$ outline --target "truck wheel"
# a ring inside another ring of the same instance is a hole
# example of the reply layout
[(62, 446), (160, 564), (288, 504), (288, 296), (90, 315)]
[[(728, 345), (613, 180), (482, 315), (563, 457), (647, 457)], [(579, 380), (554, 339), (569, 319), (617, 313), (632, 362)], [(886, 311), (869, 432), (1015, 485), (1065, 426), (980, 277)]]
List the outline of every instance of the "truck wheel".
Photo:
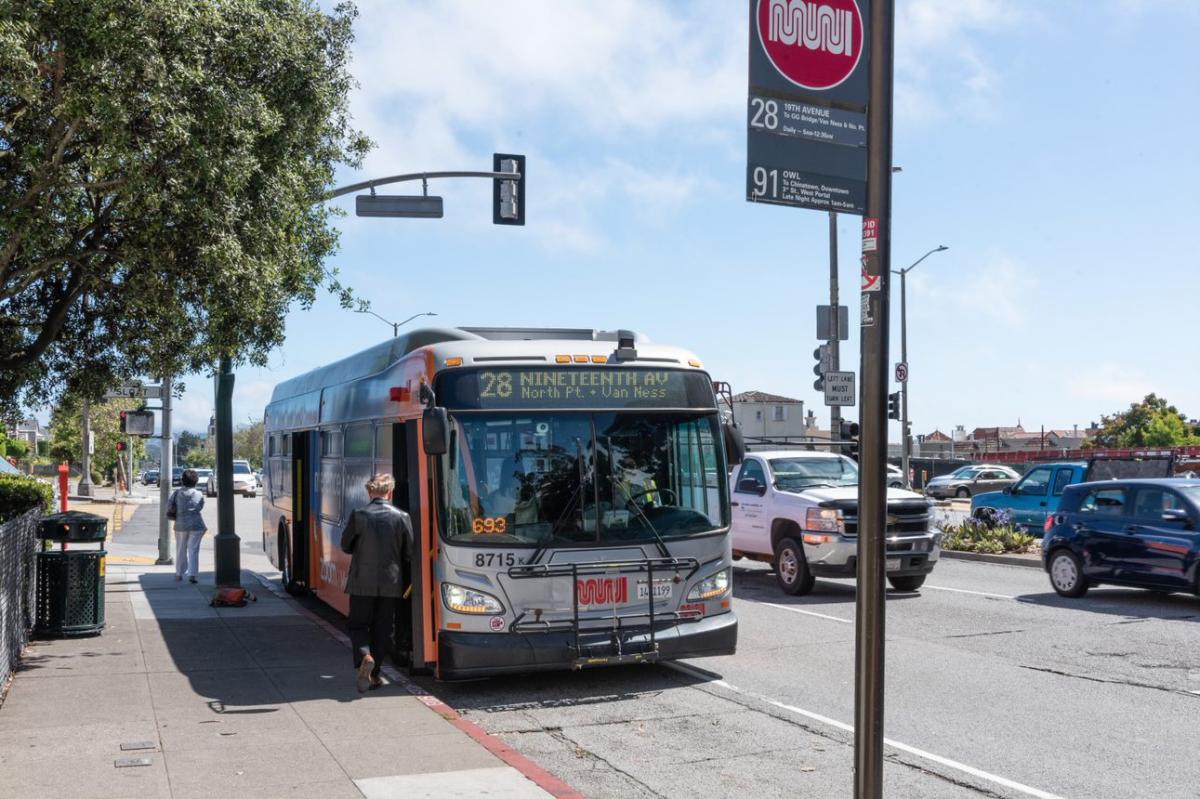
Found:
[(793, 538), (784, 538), (777, 545), (774, 562), (777, 583), (784, 592), (793, 596), (807, 594), (812, 590), (815, 580), (808, 567), (801, 545)]
[(970, 498), (970, 490), (965, 487), (961, 487), (955, 492), (955, 496), (959, 498)]
[(1083, 596), (1089, 588), (1089, 583), (1082, 573), (1082, 566), (1078, 557), (1068, 549), (1063, 548), (1057, 550), (1050, 556), (1049, 573), (1051, 583), (1056, 592), (1062, 596), (1070, 598), (1075, 598)]
[(887, 579), (893, 589), (907, 592), (916, 591), (922, 586), (926, 579), (926, 575), (919, 575), (901, 576), (888, 576)]

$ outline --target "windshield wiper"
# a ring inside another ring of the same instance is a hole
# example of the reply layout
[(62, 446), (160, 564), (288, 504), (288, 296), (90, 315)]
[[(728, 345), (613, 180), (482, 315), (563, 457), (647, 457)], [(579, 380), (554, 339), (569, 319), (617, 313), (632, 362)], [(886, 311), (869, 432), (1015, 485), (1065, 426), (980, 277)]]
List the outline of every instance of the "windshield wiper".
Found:
[(610, 470), (608, 476), (613, 489), (619, 489), (626, 497), (626, 506), (632, 506), (637, 514), (650, 530), (655, 537), (658, 549), (664, 558), (671, 558), (672, 556), (663, 538), (656, 528), (646, 515), (643, 509), (633, 501), (633, 497), (615, 477), (615, 466), (610, 435), (605, 440), (607, 445)]
[(537, 562), (549, 543), (553, 541), (562, 523), (573, 511), (582, 493), (584, 486), (584, 475), (585, 471), (583, 451), (581, 440), (576, 436), (578, 481), (577, 485), (564, 509), (555, 521), (548, 535), (538, 543), (528, 562), (532, 564)]

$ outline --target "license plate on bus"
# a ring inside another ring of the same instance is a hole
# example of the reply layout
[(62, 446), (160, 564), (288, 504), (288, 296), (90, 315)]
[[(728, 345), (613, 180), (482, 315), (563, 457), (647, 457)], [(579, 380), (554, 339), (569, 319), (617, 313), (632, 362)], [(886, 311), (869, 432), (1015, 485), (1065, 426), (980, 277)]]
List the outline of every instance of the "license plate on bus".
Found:
[[(670, 579), (655, 579), (653, 585), (653, 599), (660, 599), (669, 598), (672, 593), (672, 587), (673, 581)], [(638, 581), (637, 588), (637, 600), (646, 600), (650, 598), (650, 588), (646, 580)]]
[(902, 567), (902, 559), (896, 558), (890, 558), (886, 560), (886, 571), (890, 572), (893, 571), (899, 571)]

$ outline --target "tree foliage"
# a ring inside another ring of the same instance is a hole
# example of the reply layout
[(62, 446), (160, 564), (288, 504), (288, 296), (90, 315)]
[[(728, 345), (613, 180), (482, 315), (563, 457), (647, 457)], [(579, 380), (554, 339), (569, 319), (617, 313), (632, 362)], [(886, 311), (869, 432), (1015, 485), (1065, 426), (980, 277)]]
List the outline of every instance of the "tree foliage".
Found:
[(264, 430), (264, 423), (261, 419), (250, 423), (234, 431), (233, 436), (233, 459), (244, 459), (249, 461), (254, 468), (261, 468), (263, 464)]
[(347, 3), (324, 15), (311, 0), (0, 0), (0, 404), (38, 405), (69, 387), (95, 398), (120, 377), (205, 372), (220, 355), (260, 364), (284, 336), (283, 321), (290, 304), (310, 305), (322, 284), (339, 293), (345, 305), (353, 300), (322, 263), (337, 246), (329, 207), (321, 201), (339, 164), (357, 166), (370, 143), (349, 126), (347, 96), (353, 82), (346, 66), (355, 10)]
[[(120, 432), (120, 411), (136, 409), (140, 404), (137, 400), (119, 399), (91, 405), (89, 411), (90, 426), (94, 441), (92, 468), (94, 472), (109, 474), (116, 465), (118, 455), (115, 444), (119, 441), (128, 442), (129, 437)], [(67, 395), (52, 411), (50, 425), (50, 454), (56, 460), (79, 464), (82, 460), (82, 404), (77, 396)], [(133, 437), (134, 464), (146, 459), (145, 441), (142, 437)]]
[(180, 463), (192, 468), (215, 468), (215, 450), (205, 448), (201, 446), (196, 446), (186, 449), (180, 445), (178, 450), (181, 454)]
[(1109, 416), (1102, 416), (1100, 430), (1084, 444), (1090, 448), (1129, 448), (1147, 446), (1179, 446), (1200, 444), (1200, 434), (1189, 426), (1186, 416), (1166, 400), (1151, 393), (1139, 403), (1131, 404), (1129, 410)]
[[(179, 433), (175, 445), (175, 451), (181, 453), (188, 453), (195, 449), (203, 447), (203, 440), (198, 434), (185, 430)], [(197, 464), (188, 464), (192, 466)]]

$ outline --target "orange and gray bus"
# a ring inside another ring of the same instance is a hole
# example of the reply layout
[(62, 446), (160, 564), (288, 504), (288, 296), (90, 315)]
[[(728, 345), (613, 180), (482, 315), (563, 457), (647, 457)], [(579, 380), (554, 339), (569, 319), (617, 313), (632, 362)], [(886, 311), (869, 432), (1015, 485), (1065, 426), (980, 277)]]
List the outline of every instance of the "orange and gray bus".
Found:
[(398, 483), (392, 501), (413, 520), (416, 553), (406, 578), (411, 598), (397, 614), (398, 657), (445, 679), (729, 654), (736, 649), (737, 622), (731, 606), (732, 586), (728, 461), (740, 459), (740, 437), (720, 420), (712, 381), (694, 354), (675, 347), (656, 345), (629, 331), (570, 329), (444, 328), (413, 331), (278, 385), (265, 412), (263, 546), (291, 591), (311, 593), (345, 614), (349, 601), (343, 590), (350, 558), (338, 546), (349, 513), (367, 502), (365, 483), (374, 472), (393, 472)]

